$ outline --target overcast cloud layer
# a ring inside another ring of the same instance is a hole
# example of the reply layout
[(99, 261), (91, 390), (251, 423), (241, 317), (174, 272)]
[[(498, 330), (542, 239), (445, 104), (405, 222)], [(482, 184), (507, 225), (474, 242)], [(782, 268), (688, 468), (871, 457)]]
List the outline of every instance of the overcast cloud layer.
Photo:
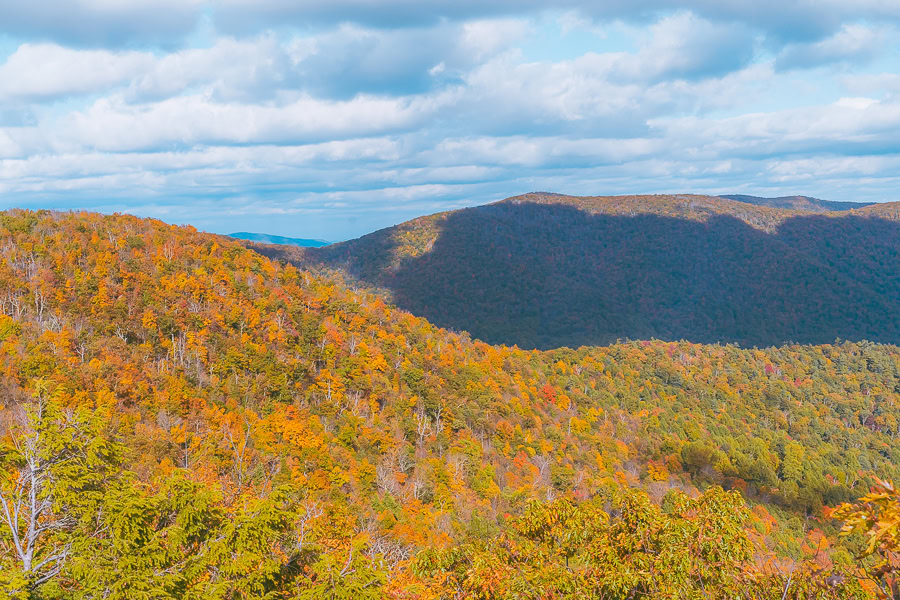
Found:
[(241, 230), (333, 240), (350, 238), (425, 213), (487, 202), (536, 189), (581, 194), (685, 192), (779, 195), (802, 193), (835, 200), (896, 201), (900, 199), (900, 6), (896, 0), (668, 0), (587, 2), (583, 0), (217, 0), (46, 0), (40, 3), (0, 0), (0, 206), (125, 211), (224, 233)]

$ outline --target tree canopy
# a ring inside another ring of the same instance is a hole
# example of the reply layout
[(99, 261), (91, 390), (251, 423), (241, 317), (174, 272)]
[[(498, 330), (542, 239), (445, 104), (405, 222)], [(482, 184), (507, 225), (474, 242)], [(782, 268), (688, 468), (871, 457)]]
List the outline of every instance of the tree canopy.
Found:
[(437, 327), (337, 278), (277, 263), (229, 239), (131, 216), (11, 211), (0, 216), (0, 583), (7, 596), (18, 598), (370, 598), (533, 597), (664, 598), (739, 589), (755, 597), (836, 598), (878, 593), (866, 574), (873, 557), (857, 560), (864, 531), (841, 536), (827, 509), (863, 497), (882, 479), (898, 479), (896, 400), (900, 391), (900, 348), (864, 342), (757, 349), (653, 340), (541, 352), (491, 345)]

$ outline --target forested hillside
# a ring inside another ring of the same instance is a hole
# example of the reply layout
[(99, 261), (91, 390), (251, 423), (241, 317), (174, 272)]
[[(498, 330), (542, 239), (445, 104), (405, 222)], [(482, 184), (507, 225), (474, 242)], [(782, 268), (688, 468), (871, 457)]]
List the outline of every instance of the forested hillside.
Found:
[(823, 344), (842, 339), (900, 343), (900, 322), (894, 316), (900, 301), (900, 227), (897, 204), (875, 205), (851, 211), (814, 214), (701, 196), (645, 196), (578, 198), (547, 194), (530, 194), (483, 206), (425, 217), (354, 240), (318, 249), (258, 248), (261, 252), (303, 265), (338, 268), (369, 285), (388, 290), (395, 304), (440, 326), (467, 331), (480, 340), (532, 348), (609, 344), (621, 339), (684, 339), (702, 343), (733, 342), (746, 347), (788, 343)]
[(826, 212), (859, 209), (873, 204), (874, 203), (851, 202), (840, 202), (824, 200), (812, 197), (799, 195), (795, 196), (766, 197), (738, 194), (726, 194), (719, 197), (746, 203), (808, 212)]
[[(878, 478), (897, 479), (900, 465), (900, 348), (866, 342), (747, 350), (735, 346), (649, 341), (545, 352), (490, 345), (440, 328), (337, 280), (269, 260), (232, 240), (129, 216), (12, 211), (0, 214), (0, 593), (13, 598), (355, 598), (784, 598), (866, 598), (894, 584), (893, 571), (880, 561), (894, 546), (875, 537), (867, 559), (864, 532), (880, 527), (876, 507), (892, 498), (888, 488), (863, 507), (840, 509), (850, 534), (840, 537), (829, 507), (866, 495)], [(518, 205), (493, 207), (501, 216)]]

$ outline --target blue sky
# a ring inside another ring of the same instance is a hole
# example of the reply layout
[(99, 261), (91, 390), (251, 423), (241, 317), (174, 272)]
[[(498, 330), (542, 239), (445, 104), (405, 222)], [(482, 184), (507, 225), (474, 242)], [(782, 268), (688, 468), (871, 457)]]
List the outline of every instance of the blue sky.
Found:
[(46, 0), (40, 3), (0, 0), (0, 206), (130, 212), (222, 233), (241, 230), (332, 240), (346, 239), (423, 214), (484, 203), (536, 189), (590, 195), (679, 192), (779, 195), (802, 193), (833, 200), (900, 201), (900, 3), (895, 0), (645, 0), (492, 0)]

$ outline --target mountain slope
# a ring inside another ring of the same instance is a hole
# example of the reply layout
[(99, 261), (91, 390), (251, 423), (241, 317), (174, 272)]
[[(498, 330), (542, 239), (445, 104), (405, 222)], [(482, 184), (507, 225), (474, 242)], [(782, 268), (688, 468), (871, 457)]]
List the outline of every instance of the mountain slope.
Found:
[(290, 245), (304, 247), (320, 247), (328, 245), (328, 241), (287, 237), (267, 234), (244, 232), (236, 232), (228, 235), (228, 237), (266, 244)]
[(762, 197), (738, 194), (723, 195), (719, 197), (756, 205), (818, 213), (825, 212), (859, 209), (875, 203), (841, 202), (824, 200), (807, 196)]
[(826, 343), (838, 338), (900, 343), (900, 323), (892, 317), (900, 302), (900, 222), (882, 217), (890, 207), (869, 207), (850, 212), (815, 215), (704, 196), (656, 196), (585, 198), (531, 194), (484, 206), (424, 217), (350, 241), (319, 249), (295, 250), (267, 247), (262, 252), (304, 265), (338, 268), (371, 285), (389, 290), (394, 303), (441, 326), (466, 331), (485, 341), (535, 348), (605, 344), (621, 339), (687, 339), (699, 342), (729, 342), (761, 346), (787, 342)]
[[(537, 510), (530, 500), (555, 498), (597, 507), (624, 492), (631, 509), (596, 518), (621, 528), (623, 516), (647, 519), (652, 501), (667, 501), (663, 531), (680, 531), (697, 511), (679, 491), (722, 485), (753, 504), (750, 512), (731, 494), (726, 506), (741, 520), (711, 523), (741, 537), (742, 560), (728, 578), (764, 565), (772, 552), (789, 566), (828, 555), (817, 551), (825, 538), (838, 545), (835, 523), (823, 517), (822, 507), (859, 497), (877, 476), (900, 477), (896, 405), (900, 388), (900, 348), (866, 343), (756, 350), (655, 341), (542, 353), (486, 344), (449, 332), (334, 280), (272, 261), (226, 238), (129, 216), (12, 211), (0, 216), (0, 494), (14, 493), (25, 441), (39, 424), (55, 445), (41, 456), (70, 453), (50, 495), (55, 527), (45, 532), (45, 558), (57, 547), (71, 548), (42, 596), (30, 588), (29, 597), (186, 597), (280, 598), (427, 598), (453, 596), (459, 589), (443, 587), (453, 564), (429, 561), (430, 551), (461, 543), (459, 557), (510, 529), (513, 517)], [(0, 591), (36, 581), (20, 568), (9, 532), (0, 521)], [(591, 531), (630, 548), (632, 529)], [(435, 577), (424, 584), (411, 561), (418, 555)], [(697, 499), (704, 520), (721, 514)], [(693, 565), (694, 555), (683, 547), (677, 555)], [(49, 427), (34, 419), (41, 413), (54, 418)], [(622, 560), (643, 556), (634, 548)], [(711, 487), (709, 502), (723, 496)]]

